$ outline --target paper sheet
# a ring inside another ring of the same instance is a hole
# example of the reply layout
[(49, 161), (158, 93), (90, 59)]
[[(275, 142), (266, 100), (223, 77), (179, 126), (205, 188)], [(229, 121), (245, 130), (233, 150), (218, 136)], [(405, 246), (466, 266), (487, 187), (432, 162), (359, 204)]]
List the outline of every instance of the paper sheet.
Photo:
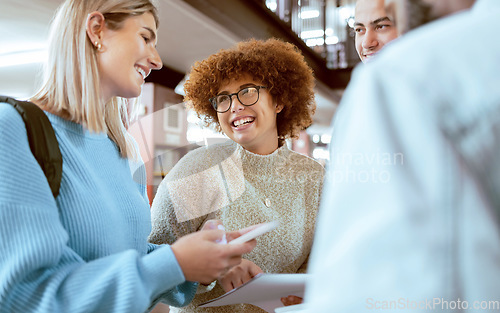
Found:
[(242, 303), (253, 304), (269, 312), (273, 313), (276, 308), (283, 306), (279, 298), (294, 295), (303, 298), (306, 280), (310, 276), (307, 274), (258, 274), (251, 280), (239, 287), (215, 299), (206, 302), (199, 305), (201, 307), (210, 307)]

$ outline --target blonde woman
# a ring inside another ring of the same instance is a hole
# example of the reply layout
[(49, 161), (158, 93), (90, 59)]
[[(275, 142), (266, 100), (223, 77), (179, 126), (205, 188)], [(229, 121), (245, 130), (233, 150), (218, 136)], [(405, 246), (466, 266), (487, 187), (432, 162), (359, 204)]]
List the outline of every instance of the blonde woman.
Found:
[(224, 233), (216, 230), (204, 231), (182, 238), (171, 246), (148, 245), (147, 238), (151, 228), (149, 207), (144, 182), (135, 182), (130, 175), (129, 159), (135, 157), (134, 144), (123, 126), (127, 119), (124, 98), (138, 98), (145, 78), (152, 70), (161, 68), (162, 62), (155, 48), (157, 35), (158, 18), (156, 9), (149, 0), (67, 0), (60, 7), (53, 22), (50, 43), (49, 60), (43, 86), (30, 100), (45, 111), (55, 131), (63, 159), (63, 169), (59, 195), (54, 198), (42, 170), (31, 153), (24, 124), (20, 116), (10, 105), (0, 102), (0, 175), (2, 179), (0, 188), (0, 312), (144, 312), (160, 300), (173, 305), (186, 305), (193, 297), (197, 284), (189, 281), (210, 282), (241, 260), (241, 254), (251, 251), (256, 242), (231, 246), (216, 244)]

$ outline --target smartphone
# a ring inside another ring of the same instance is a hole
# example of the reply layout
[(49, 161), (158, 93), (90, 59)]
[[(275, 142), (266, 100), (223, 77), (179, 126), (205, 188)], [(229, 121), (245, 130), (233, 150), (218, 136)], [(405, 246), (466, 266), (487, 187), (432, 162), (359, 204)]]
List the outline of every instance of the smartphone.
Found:
[(229, 242), (229, 244), (238, 244), (246, 242), (266, 233), (271, 231), (278, 227), (279, 223), (276, 221), (271, 221), (273, 222), (265, 223), (252, 230)]

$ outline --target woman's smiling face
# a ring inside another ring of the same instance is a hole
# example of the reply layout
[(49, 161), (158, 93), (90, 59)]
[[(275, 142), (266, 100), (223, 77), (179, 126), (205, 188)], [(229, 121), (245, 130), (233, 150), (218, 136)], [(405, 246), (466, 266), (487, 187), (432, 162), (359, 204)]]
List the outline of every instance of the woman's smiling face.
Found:
[(162, 67), (162, 61), (156, 49), (156, 24), (152, 13), (145, 13), (141, 15), (127, 18), (124, 23), (123, 27), (117, 30), (111, 30), (105, 27), (102, 32), (102, 48), (98, 53), (98, 58), (99, 70), (101, 78), (101, 87), (106, 100), (112, 97), (118, 96), (126, 98), (134, 98), (140, 95), (142, 86), (146, 77), (151, 71)]
[[(232, 96), (232, 101), (229, 110), (223, 113), (217, 113), (219, 123), (224, 133), (231, 139), (250, 152), (263, 155), (269, 154), (275, 151), (278, 147), (278, 137), (276, 117), (278, 113), (282, 110), (282, 106), (276, 104), (266, 88), (260, 88), (258, 100), (254, 105), (248, 106), (243, 105), (236, 96)], [(256, 81), (249, 75), (244, 75), (238, 79), (229, 81), (221, 86), (217, 95), (238, 93), (241, 90), (248, 87), (263, 86), (260, 82)]]

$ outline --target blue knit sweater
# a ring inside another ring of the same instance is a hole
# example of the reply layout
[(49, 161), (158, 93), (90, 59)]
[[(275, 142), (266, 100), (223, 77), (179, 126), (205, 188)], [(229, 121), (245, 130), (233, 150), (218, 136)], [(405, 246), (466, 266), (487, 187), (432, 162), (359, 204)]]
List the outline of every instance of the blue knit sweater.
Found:
[(147, 244), (147, 237), (151, 230), (150, 213), (145, 188), (145, 175), (143, 167), (132, 176), (128, 160), (120, 157), (117, 147), (105, 134), (88, 133), (82, 126), (50, 114), (48, 116), (55, 130), (63, 158), (63, 173), (59, 196), (54, 200), (45, 176), (31, 153), (24, 124), (19, 114), (8, 104), (0, 103), (0, 247), (0, 312), (145, 312), (156, 301), (160, 300), (176, 306), (182, 306), (191, 301), (196, 289), (196, 284), (186, 281), (170, 247)]

